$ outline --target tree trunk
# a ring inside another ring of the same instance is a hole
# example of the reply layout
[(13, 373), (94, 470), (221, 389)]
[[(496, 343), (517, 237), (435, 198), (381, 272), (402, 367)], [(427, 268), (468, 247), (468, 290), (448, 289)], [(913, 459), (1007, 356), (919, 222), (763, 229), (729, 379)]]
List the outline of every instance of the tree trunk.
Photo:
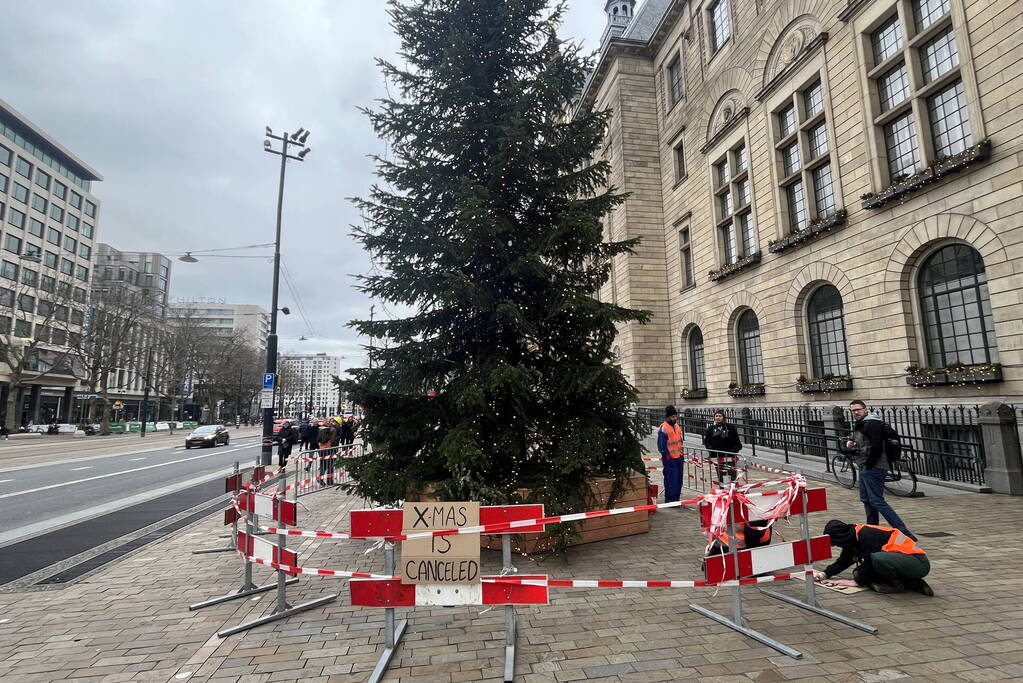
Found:
[(17, 415), (20, 411), (20, 407), (18, 399), (20, 398), (20, 385), (15, 383), (12, 379), (9, 384), (6, 404), (5, 425), (9, 433), (15, 432), (20, 425), (16, 424)]

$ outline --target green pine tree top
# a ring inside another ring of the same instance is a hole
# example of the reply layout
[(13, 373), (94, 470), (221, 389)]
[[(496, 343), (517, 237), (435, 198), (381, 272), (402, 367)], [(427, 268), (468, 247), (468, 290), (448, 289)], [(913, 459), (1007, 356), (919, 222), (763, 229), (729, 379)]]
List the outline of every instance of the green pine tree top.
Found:
[(363, 436), (377, 447), (376, 454), (351, 463), (355, 492), (377, 502), (392, 504), (413, 492), (431, 490), (439, 499), (505, 503), (521, 500), (525, 488), (553, 514), (583, 509), (587, 479), (643, 473), (638, 420), (627, 411), (637, 396), (611, 355), (617, 323), (646, 322), (649, 314), (598, 301), (594, 295), (609, 277), (612, 257), (630, 252), (633, 242), (604, 242), (603, 221), (625, 197), (608, 187), (609, 165), (593, 161), (609, 118), (608, 111), (567, 115), (590, 66), (576, 45), (559, 40), (556, 33), (565, 6), (547, 7), (548, 0), (410, 0), (391, 2), (390, 16), (402, 43), (402, 65), (379, 61), (385, 75), (401, 92), (367, 113), (379, 135), (389, 142), (391, 158), (377, 158), (379, 182), (359, 204), (366, 221), (353, 232), (384, 271), (361, 278), (361, 289), (372, 297), (410, 307), (415, 313), (400, 319), (351, 322), (359, 332), (388, 342), (370, 349), (371, 369), (356, 370), (344, 386), (366, 412)]

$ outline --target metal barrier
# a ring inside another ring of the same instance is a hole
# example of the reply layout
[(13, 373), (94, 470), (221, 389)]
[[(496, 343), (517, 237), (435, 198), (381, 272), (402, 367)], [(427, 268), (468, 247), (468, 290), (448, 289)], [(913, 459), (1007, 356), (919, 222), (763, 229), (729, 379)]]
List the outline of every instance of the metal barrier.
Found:
[[(897, 405), (870, 406), (870, 410), (877, 413), (899, 433), (903, 448), (903, 458), (916, 474), (940, 480), (976, 484), (984, 484), (985, 457), (978, 416), (980, 406), (959, 404), (946, 406), (926, 405), (913, 406)], [(826, 470), (830, 472), (830, 456), (836, 454), (850, 435), (852, 421), (847, 407), (807, 406), (735, 406), (723, 408), (729, 422), (735, 425), (744, 444), (752, 448), (754, 456), (758, 447), (781, 451), (787, 464), (791, 455), (824, 458)], [(713, 420), (714, 407), (683, 407), (678, 416), (686, 432), (702, 434)], [(663, 420), (663, 408), (642, 407), (636, 411), (649, 425), (657, 427)]]
[(348, 444), (330, 448), (305, 450), (289, 456), (287, 465), (296, 495), (300, 497), (352, 481), (351, 477), (344, 465), (344, 459), (363, 456), (364, 451), (363, 444)]

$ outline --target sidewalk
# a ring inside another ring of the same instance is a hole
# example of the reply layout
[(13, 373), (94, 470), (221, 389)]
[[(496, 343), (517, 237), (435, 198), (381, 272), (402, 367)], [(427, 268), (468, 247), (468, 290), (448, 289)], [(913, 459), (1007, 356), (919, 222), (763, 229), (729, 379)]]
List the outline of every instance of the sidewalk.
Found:
[[(950, 536), (920, 538), (934, 565), (929, 579), (937, 596), (819, 593), (822, 605), (877, 626), (881, 633), (871, 636), (743, 589), (749, 626), (805, 652), (803, 661), (792, 660), (688, 610), (691, 601), (729, 615), (731, 592), (706, 589), (551, 589), (551, 605), (519, 608), (518, 680), (527, 683), (546, 681), (780, 681), (800, 678), (827, 681), (876, 681), (912, 677), (922, 681), (1023, 679), (1023, 539), (1016, 531), (1023, 514), (1023, 498), (965, 493), (952, 496), (893, 500), (895, 507), (917, 534), (946, 533)], [(346, 581), (306, 576), (288, 592), (293, 604), (339, 590), (335, 603), (222, 640), (214, 634), (223, 627), (238, 624), (270, 611), (273, 592), (189, 613), (188, 604), (236, 590), (242, 567), (234, 553), (192, 556), (189, 549), (220, 545), (221, 521), (213, 517), (69, 586), (42, 592), (0, 593), (0, 679), (24, 683), (58, 680), (120, 681), (323, 682), (365, 681), (383, 647), (383, 611), (350, 607)], [(503, 661), (503, 611), (478, 608), (438, 608), (398, 613), (409, 618), (409, 628), (386, 680), (410, 682), (500, 680)], [(702, 543), (694, 511), (662, 510), (651, 518), (651, 533), (575, 548), (567, 560), (514, 558), (519, 571), (576, 579), (698, 579)], [(381, 572), (383, 555), (369, 543), (294, 537), (302, 566)], [(331, 490), (304, 497), (300, 514), (304, 528), (346, 529), (348, 512), (362, 502)], [(861, 522), (862, 508), (854, 492), (827, 484), (830, 511), (812, 516), (814, 532), (832, 517)], [(501, 554), (484, 552), (485, 570), (496, 570)], [(779, 523), (780, 536), (796, 538), (798, 526)], [(799, 595), (803, 584), (774, 584), (782, 592)], [(256, 581), (265, 584), (272, 573), (257, 565)]]

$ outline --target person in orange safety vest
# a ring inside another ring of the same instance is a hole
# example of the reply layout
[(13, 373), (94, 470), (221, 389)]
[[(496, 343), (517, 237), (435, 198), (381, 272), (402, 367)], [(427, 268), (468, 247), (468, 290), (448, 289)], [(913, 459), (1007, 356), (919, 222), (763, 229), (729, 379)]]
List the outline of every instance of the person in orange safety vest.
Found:
[(668, 405), (665, 411), (665, 420), (658, 429), (658, 449), (661, 455), (662, 471), (664, 479), (665, 502), (674, 502), (680, 499), (682, 483), (683, 459), (683, 444), (684, 434), (681, 426), (677, 424), (677, 412), (674, 406)]
[(837, 560), (822, 572), (815, 572), (815, 580), (829, 579), (856, 563), (853, 578), (857, 585), (866, 586), (879, 593), (892, 593), (910, 590), (929, 596), (934, 596), (933, 590), (923, 578), (930, 572), (930, 564), (925, 552), (915, 541), (898, 529), (870, 524), (849, 524), (833, 519), (826, 524), (824, 531), (831, 539), (832, 545), (841, 548), (841, 553)]

